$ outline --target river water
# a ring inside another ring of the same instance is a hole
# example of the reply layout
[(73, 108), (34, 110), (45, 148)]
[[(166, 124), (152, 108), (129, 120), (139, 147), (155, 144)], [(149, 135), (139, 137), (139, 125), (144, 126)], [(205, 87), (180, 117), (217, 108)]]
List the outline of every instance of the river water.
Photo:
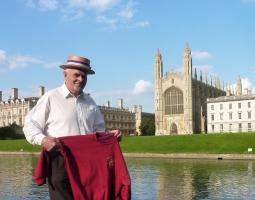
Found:
[[(126, 160), (132, 180), (132, 200), (219, 200), (255, 200), (255, 172), (254, 174), (255, 165), (255, 161), (238, 161), (214, 160), (156, 159), (126, 158)], [(12, 156), (0, 155), (0, 200), (48, 200), (48, 191), (46, 186), (36, 186), (33, 181), (32, 176), (37, 160), (36, 156)]]

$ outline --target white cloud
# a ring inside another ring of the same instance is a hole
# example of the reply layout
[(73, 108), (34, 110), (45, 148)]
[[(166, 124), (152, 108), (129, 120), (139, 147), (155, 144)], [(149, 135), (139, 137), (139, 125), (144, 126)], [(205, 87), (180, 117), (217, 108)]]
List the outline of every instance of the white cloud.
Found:
[[(121, 28), (129, 29), (138, 28), (144, 28), (149, 26), (151, 24), (147, 21), (139, 21), (141, 22), (128, 23), (130, 24), (122, 23), (125, 25)], [(121, 27), (120, 24), (119, 27)]]
[(36, 58), (34, 58), (30, 56), (16, 56), (9, 59), (9, 64), (8, 68), (13, 69), (20, 68), (24, 68), (32, 64), (42, 64), (42, 61)]
[(127, 4), (124, 8), (124, 9), (119, 12), (118, 15), (122, 17), (123, 18), (128, 20), (133, 18), (136, 12), (136, 9), (134, 8), (135, 4), (133, 1), (134, 0), (129, 0)]
[(243, 93), (245, 89), (253, 90), (254, 91), (255, 90), (255, 86), (253, 86), (253, 85), (249, 78), (245, 78), (241, 79), (243, 91)]
[(60, 9), (71, 9), (86, 10), (103, 11), (107, 10), (118, 4), (121, 1), (119, 0), (65, 0), (67, 1), (59, 0), (26, 0), (25, 2), (26, 6), (30, 7), (31, 8), (37, 8), (41, 10), (48, 10), (48, 11)]
[(41, 10), (48, 11), (50, 11), (55, 10), (59, 8), (59, 4), (58, 0), (26, 0), (26, 6), (30, 7), (31, 8), (37, 8)]
[(69, 6), (78, 8), (82, 8), (86, 7), (87, 3), (87, 0), (69, 0), (68, 3)]
[(136, 23), (136, 27), (142, 27), (142, 28), (146, 27), (150, 25), (149, 21), (141, 21)]
[(62, 63), (56, 61), (54, 62), (47, 62), (42, 60), (35, 57), (29, 56), (20, 55), (16, 56), (8, 55), (4, 50), (0, 49), (0, 68), (1, 70), (14, 69), (25, 68), (29, 66), (33, 66), (38, 65), (42, 66), (46, 68), (53, 68), (54, 66), (58, 66)]
[(105, 16), (97, 16), (96, 19), (97, 22), (100, 23), (101, 23), (107, 26), (108, 28), (115, 29), (117, 28), (117, 24), (120, 22), (116, 19), (113, 19), (112, 17), (112, 19)]
[(39, 0), (38, 4), (41, 9), (46, 10), (55, 10), (57, 9), (59, 4), (57, 0)]
[(93, 21), (93, 20), (97, 23), (101, 24), (104, 28), (108, 29), (112, 29), (143, 28), (147, 27), (151, 24), (146, 20), (142, 21), (135, 21), (134, 18), (137, 11), (137, 3), (133, 0), (128, 0), (126, 4), (120, 0), (64, 0), (66, 1), (60, 0), (25, 0), (27, 6), (31, 8), (36, 9), (43, 11), (58, 11), (61, 15), (61, 19), (67, 22), (69, 21), (78, 20), (87, 17)]
[(103, 24), (105, 26), (104, 28), (113, 30), (120, 29), (125, 29), (140, 28), (144, 28), (150, 25), (151, 24), (147, 21), (136, 22), (132, 22), (126, 23), (125, 20), (123, 20), (119, 18), (109, 18), (105, 16), (99, 16), (96, 18), (96, 22), (99, 23)]
[(125, 97), (129, 97), (135, 95), (143, 94), (153, 92), (153, 84), (147, 81), (143, 80), (136, 81), (134, 89), (132, 91), (130, 90), (115, 90), (99, 91), (95, 92), (87, 91), (89, 94), (90, 92), (92, 93), (94, 97), (99, 98), (106, 96), (116, 97), (120, 98)]
[(135, 87), (136, 88), (134, 88), (132, 93), (135, 95), (137, 95), (145, 93), (151, 92), (153, 91), (153, 87), (152, 83), (149, 82), (144, 80), (138, 80), (140, 81), (136, 82)]
[(79, 9), (83, 9), (87, 10), (91, 9), (97, 11), (103, 11), (107, 10), (111, 8), (119, 3), (119, 0), (69, 0), (68, 2), (68, 6), (74, 8)]
[(193, 53), (192, 51), (192, 56), (194, 59), (201, 60), (211, 58), (211, 54), (208, 52), (204, 52), (200, 51), (202, 52), (198, 51), (194, 51)]
[(94, 9), (99, 11), (103, 11), (109, 9), (119, 3), (119, 0), (88, 0), (89, 4), (90, 7)]

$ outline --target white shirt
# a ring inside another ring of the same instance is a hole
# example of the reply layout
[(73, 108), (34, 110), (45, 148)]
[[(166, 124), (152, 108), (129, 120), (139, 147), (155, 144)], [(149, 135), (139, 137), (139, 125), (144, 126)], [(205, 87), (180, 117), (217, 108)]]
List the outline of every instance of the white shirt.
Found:
[(89, 95), (82, 92), (77, 98), (70, 93), (65, 84), (60, 87), (52, 90), (46, 93), (39, 99), (37, 103), (30, 112), (26, 116), (23, 130), (27, 140), (29, 142), (32, 144), (36, 144), (41, 145), (43, 138), (47, 136), (57, 137), (77, 135), (82, 135), (105, 131), (105, 125), (104, 120), (100, 111), (98, 107), (94, 101)]

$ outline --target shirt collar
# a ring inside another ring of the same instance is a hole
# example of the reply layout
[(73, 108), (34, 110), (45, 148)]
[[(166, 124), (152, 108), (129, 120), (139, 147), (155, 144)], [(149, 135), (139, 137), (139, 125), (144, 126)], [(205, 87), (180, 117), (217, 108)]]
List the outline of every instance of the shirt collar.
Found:
[[(64, 97), (66, 98), (71, 97), (76, 97), (72, 94), (71, 93), (66, 86), (66, 84), (64, 83), (61, 88), (61, 92)], [(86, 96), (86, 95), (82, 90), (82, 93), (76, 98), (85, 98)]]

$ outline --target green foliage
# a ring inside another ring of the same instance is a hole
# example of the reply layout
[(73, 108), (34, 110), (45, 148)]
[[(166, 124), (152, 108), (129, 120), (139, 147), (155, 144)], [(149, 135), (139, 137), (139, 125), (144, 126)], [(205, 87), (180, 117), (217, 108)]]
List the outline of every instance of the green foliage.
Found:
[(144, 135), (154, 135), (155, 133), (155, 118), (148, 117), (144, 116), (146, 117), (142, 117), (142, 119), (140, 127), (139, 127), (142, 134), (142, 135), (146, 136)]
[(23, 139), (25, 138), (24, 134), (22, 130), (22, 127), (19, 126), (15, 123), (14, 123), (10, 125), (5, 127), (1, 127), (0, 130), (0, 139), (4, 140), (7, 139)]

